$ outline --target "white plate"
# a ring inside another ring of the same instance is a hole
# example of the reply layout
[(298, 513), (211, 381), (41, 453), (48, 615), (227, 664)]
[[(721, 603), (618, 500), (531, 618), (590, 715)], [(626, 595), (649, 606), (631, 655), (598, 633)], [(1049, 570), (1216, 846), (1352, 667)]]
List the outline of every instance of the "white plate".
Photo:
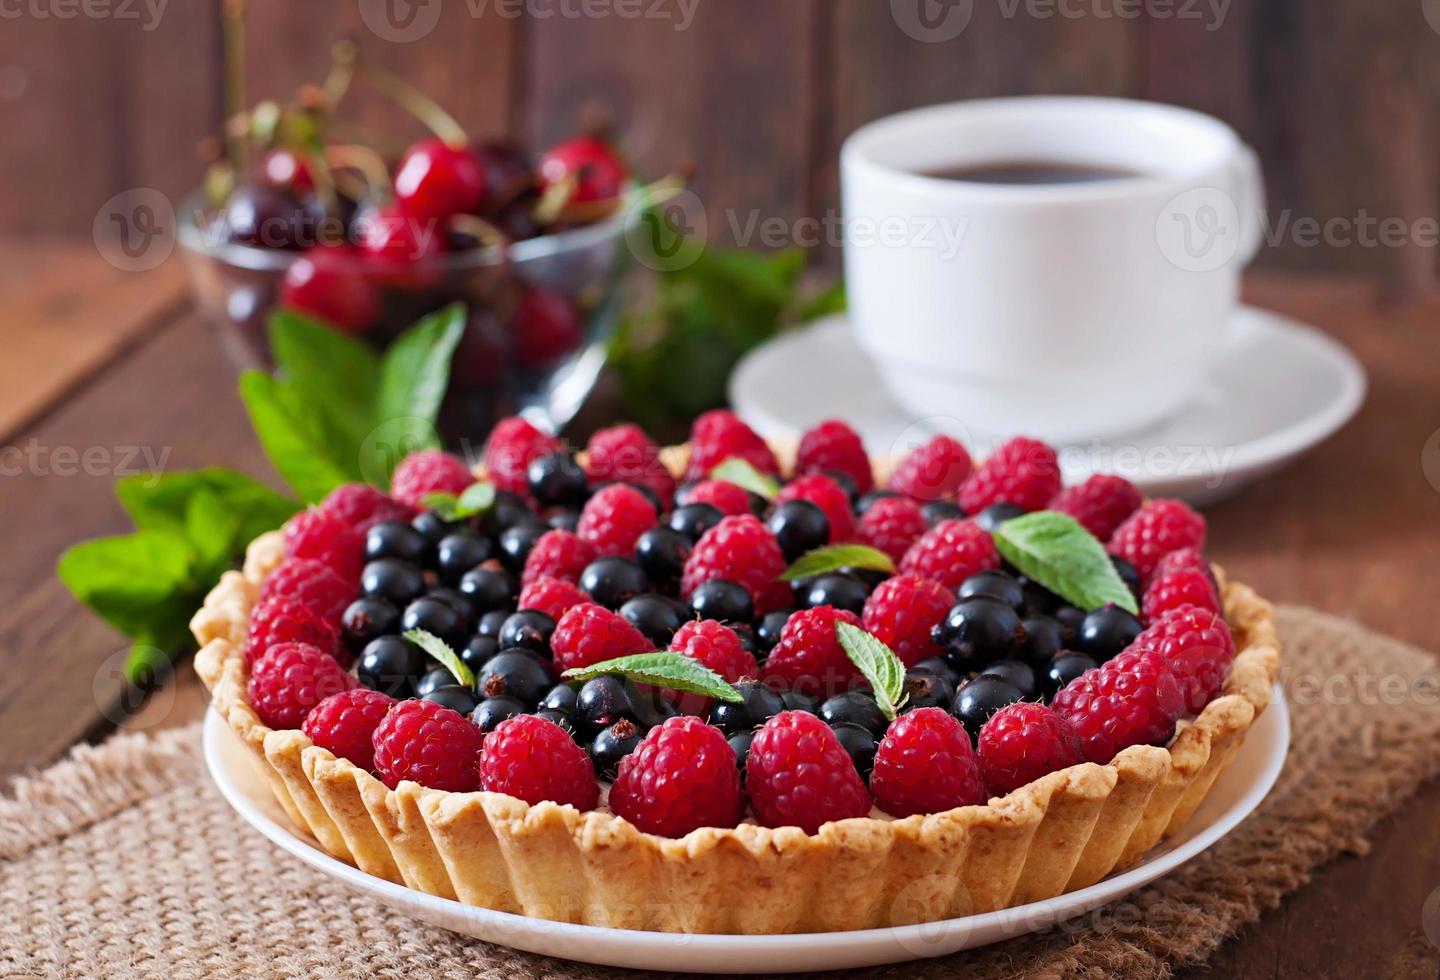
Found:
[(535, 953), (595, 964), (655, 970), (726, 974), (792, 972), (864, 967), (948, 954), (1049, 927), (1114, 900), (1185, 863), (1225, 835), (1260, 803), (1281, 771), (1289, 743), (1288, 710), (1278, 687), (1270, 706), (1253, 727), (1239, 752), (1180, 834), (1153, 850), (1138, 867), (1058, 898), (996, 912), (928, 924), (848, 932), (762, 936), (692, 935), (631, 931), (558, 923), (479, 908), (417, 892), (369, 875), (329, 856), (312, 840), (293, 831), (243, 745), (212, 708), (206, 716), (203, 735), (205, 759), (218, 789), (244, 820), (277, 845), (313, 867), (370, 896), (424, 920), (471, 937)]
[[(1241, 306), (1232, 322), (1231, 338), (1199, 394), (1176, 417), (1144, 432), (1061, 447), (1060, 457), (1067, 483), (1082, 480), (1093, 472), (1119, 472), (1151, 496), (1178, 496), (1197, 504), (1215, 501), (1289, 462), (1330, 435), (1352, 417), (1365, 398), (1365, 371), (1348, 350), (1315, 328), (1265, 310)], [(794, 437), (826, 417), (842, 417), (857, 428), (872, 453), (901, 452), (936, 433), (948, 432), (982, 454), (987, 446), (967, 430), (962, 420), (940, 417), (914, 418), (891, 399), (870, 359), (856, 345), (843, 313), (775, 339), (748, 354), (732, 374), (729, 387), (730, 403), (763, 435), (774, 438)], [(1076, 379), (1077, 397), (1083, 397), (1083, 379)]]

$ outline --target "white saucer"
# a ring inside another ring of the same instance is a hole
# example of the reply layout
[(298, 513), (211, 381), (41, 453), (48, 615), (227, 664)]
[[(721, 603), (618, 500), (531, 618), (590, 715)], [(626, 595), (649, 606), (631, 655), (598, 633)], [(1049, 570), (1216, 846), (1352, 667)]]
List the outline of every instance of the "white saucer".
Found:
[(1177, 836), (1151, 852), (1140, 866), (1059, 898), (996, 912), (929, 924), (850, 932), (763, 936), (689, 935), (632, 931), (558, 923), (478, 908), (417, 892), (367, 874), (326, 854), (314, 841), (293, 831), (241, 742), (212, 708), (207, 712), (203, 733), (205, 759), (217, 787), (242, 818), (272, 842), (321, 872), (406, 913), (467, 936), (544, 955), (596, 964), (653, 970), (727, 974), (813, 971), (864, 967), (948, 954), (1046, 928), (1115, 900), (1183, 864), (1223, 837), (1261, 802), (1282, 769), (1289, 743), (1289, 714), (1278, 686), (1270, 706), (1254, 725), (1242, 747), (1200, 807)]
[[(1176, 418), (1141, 433), (1061, 447), (1060, 456), (1066, 482), (1076, 482), (1095, 472), (1120, 473), (1149, 495), (1181, 497), (1195, 503), (1213, 502), (1288, 463), (1332, 434), (1354, 415), (1365, 398), (1364, 369), (1348, 350), (1315, 328), (1265, 310), (1241, 306), (1232, 324), (1232, 337), (1199, 395)], [(948, 432), (982, 455), (988, 444), (967, 431), (962, 420), (940, 417), (916, 419), (890, 398), (868, 356), (855, 344), (845, 316), (841, 313), (771, 341), (748, 354), (732, 374), (728, 391), (733, 407), (764, 436), (773, 438), (798, 437), (804, 429), (828, 417), (842, 417), (858, 430), (872, 453), (901, 452), (936, 433)]]

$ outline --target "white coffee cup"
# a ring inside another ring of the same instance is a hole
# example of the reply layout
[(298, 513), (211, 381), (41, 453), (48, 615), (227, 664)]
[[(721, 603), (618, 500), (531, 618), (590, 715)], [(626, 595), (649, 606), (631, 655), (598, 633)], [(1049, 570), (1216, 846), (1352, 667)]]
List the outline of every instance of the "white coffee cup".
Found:
[[(890, 393), (911, 413), (952, 418), (975, 435), (996, 438), (1025, 433), (1061, 443), (1133, 432), (1175, 413), (1193, 393), (1225, 341), (1239, 291), (1239, 273), (1261, 243), (1262, 181), (1256, 156), (1226, 124), (1194, 111), (1152, 103), (1087, 97), (1022, 97), (961, 102), (905, 112), (866, 125), (846, 139), (840, 161), (849, 315), (859, 343), (875, 360)], [(926, 175), (951, 168), (1037, 160), (1128, 171), (1124, 176), (1086, 182), (1002, 185)]]

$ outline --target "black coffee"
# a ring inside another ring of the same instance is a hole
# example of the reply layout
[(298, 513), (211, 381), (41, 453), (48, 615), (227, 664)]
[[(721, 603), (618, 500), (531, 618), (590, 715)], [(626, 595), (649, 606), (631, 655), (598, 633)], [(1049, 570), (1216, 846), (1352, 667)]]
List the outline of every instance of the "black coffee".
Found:
[(1139, 176), (1141, 172), (1133, 169), (1050, 160), (1004, 160), (1000, 161), (939, 168), (924, 172), (929, 177), (979, 183), (1019, 185), (1068, 184), (1097, 182)]

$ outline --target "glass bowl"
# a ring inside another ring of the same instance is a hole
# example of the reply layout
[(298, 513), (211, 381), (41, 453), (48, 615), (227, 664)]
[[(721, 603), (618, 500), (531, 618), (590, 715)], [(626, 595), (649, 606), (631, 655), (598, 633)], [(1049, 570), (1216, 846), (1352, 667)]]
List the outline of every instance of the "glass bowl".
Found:
[[(450, 384), (437, 426), (449, 446), (476, 445), (503, 416), (520, 413), (553, 431), (572, 419), (595, 383), (605, 359), (605, 347), (622, 311), (624, 278), (632, 262), (625, 235), (639, 210), (625, 202), (614, 214), (594, 223), (509, 244), (452, 251), (401, 265), (379, 263), (355, 253), (328, 256), (329, 264), (347, 276), (362, 277), (366, 295), (379, 299), (371, 326), (346, 330), (381, 349), (421, 317), (458, 301), (468, 308), (466, 331), (453, 358)], [(180, 208), (179, 237), (190, 282), (202, 316), (216, 330), (226, 354), (237, 368), (272, 366), (266, 326), (271, 311), (281, 306), (282, 283), (290, 267), (313, 251), (266, 248), (227, 241), (197, 193)]]

